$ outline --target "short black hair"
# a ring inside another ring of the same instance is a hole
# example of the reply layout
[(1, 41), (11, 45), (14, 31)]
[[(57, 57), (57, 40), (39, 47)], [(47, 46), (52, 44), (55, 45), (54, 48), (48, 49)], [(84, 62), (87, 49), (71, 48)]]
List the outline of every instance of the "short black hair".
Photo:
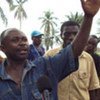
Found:
[(63, 24), (61, 26), (60, 31), (62, 32), (64, 27), (67, 26), (72, 26), (70, 25), (74, 26), (75, 25), (79, 27), (80, 29), (80, 26), (77, 22), (73, 21), (67, 21), (63, 22)]

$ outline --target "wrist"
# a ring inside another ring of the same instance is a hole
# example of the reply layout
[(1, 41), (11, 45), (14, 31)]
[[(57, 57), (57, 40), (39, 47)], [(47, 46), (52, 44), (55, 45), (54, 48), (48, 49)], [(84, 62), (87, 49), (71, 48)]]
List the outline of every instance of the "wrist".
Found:
[(85, 14), (84, 17), (86, 19), (93, 19), (94, 16), (90, 14)]

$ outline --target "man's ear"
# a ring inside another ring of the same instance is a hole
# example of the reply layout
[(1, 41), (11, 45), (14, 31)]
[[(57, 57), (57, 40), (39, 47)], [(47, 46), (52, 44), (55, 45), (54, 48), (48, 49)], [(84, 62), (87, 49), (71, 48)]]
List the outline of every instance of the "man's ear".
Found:
[(0, 50), (4, 52), (5, 52), (5, 48), (3, 44), (0, 45)]

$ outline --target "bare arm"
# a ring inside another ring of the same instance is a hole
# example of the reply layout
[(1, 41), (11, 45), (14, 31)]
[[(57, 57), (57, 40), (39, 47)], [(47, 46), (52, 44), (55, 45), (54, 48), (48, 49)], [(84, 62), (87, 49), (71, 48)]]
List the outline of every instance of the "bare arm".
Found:
[(81, 26), (80, 30), (76, 37), (72, 43), (74, 53), (75, 57), (79, 56), (83, 50), (87, 42), (90, 32), (92, 24), (93, 18), (98, 11), (100, 7), (100, 0), (81, 0), (82, 7), (84, 11), (84, 17), (83, 22)]

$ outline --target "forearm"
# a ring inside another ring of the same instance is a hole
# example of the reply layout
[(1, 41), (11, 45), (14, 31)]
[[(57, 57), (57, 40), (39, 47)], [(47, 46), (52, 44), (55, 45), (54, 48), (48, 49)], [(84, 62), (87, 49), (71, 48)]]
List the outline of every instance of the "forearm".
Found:
[(90, 34), (90, 32), (92, 24), (93, 18), (96, 14), (98, 11), (100, 7), (100, 0), (80, 0), (82, 5), (83, 10), (85, 15), (84, 16), (83, 22), (81, 26), (80, 30), (75, 39), (72, 43), (74, 55), (76, 57), (80, 55), (84, 48), (87, 42), (89, 34)]
[(81, 54), (87, 42), (90, 32), (92, 24), (93, 18), (93, 17), (85, 15), (84, 16), (84, 17), (80, 30), (72, 44), (73, 46), (74, 55), (77, 57), (78, 56)]

